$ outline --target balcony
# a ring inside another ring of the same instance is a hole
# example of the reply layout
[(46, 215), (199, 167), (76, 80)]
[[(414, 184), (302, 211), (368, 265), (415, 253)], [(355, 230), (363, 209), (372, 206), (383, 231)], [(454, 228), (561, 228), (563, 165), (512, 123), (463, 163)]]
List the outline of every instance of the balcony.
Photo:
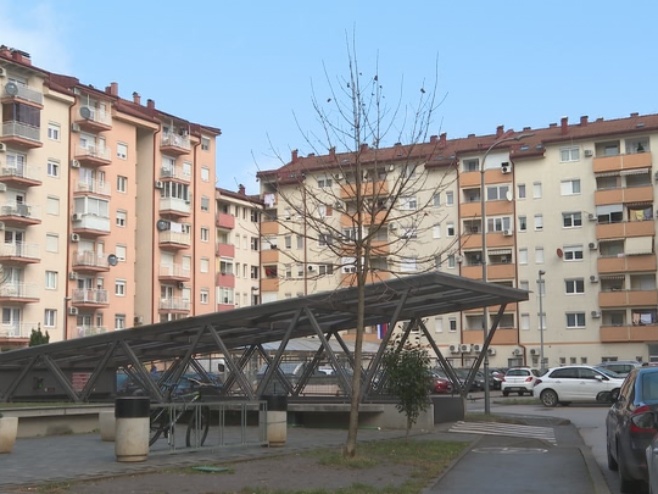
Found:
[(601, 325), (599, 332), (599, 338), (602, 343), (617, 343), (632, 342), (645, 343), (648, 341), (654, 341), (658, 340), (658, 325), (654, 325), (636, 326), (632, 325), (612, 326), (605, 326)]
[(87, 195), (94, 194), (92, 195), (111, 196), (111, 189), (110, 185), (106, 181), (94, 180), (87, 181), (81, 181), (76, 183), (74, 187), (74, 195)]
[[(376, 182), (365, 182), (361, 184), (361, 197), (388, 197), (388, 185), (386, 181), (378, 181)], [(347, 199), (355, 198), (357, 194), (356, 184), (340, 184), (340, 198)]]
[(43, 107), (43, 96), (42, 92), (32, 88), (27, 85), (10, 82), (5, 84), (0, 95), (0, 101), (2, 104), (7, 103), (20, 103), (37, 108), (42, 109)]
[(89, 213), (74, 213), (71, 219), (73, 232), (92, 236), (99, 236), (108, 235), (110, 232), (110, 218)]
[(159, 210), (161, 214), (176, 217), (189, 217), (191, 214), (191, 202), (192, 201), (174, 197), (161, 197), (159, 203)]
[(74, 289), (71, 298), (71, 304), (75, 307), (84, 309), (85, 308), (91, 309), (96, 308), (100, 308), (109, 306), (107, 290), (103, 289)]
[(108, 331), (106, 327), (100, 326), (91, 326), (83, 325), (76, 327), (76, 333), (75, 337), (79, 338), (89, 336), (101, 334), (105, 333)]
[(599, 190), (595, 191), (595, 205), (623, 204), (632, 203), (653, 203), (653, 188), (650, 184), (646, 186), (628, 187)]
[(598, 223), (596, 226), (596, 236), (598, 240), (605, 239), (613, 239), (644, 236), (655, 236), (655, 220), (646, 220), (644, 221), (629, 221), (614, 223)]
[(266, 235), (277, 235), (279, 232), (279, 225), (277, 221), (265, 221), (260, 224), (261, 231), (261, 235), (265, 236)]
[(72, 265), (72, 269), (77, 272), (108, 272), (110, 267), (106, 255), (100, 255), (93, 251), (89, 250), (83, 251), (75, 251), (73, 255)]
[(0, 169), (0, 182), (13, 187), (20, 188), (24, 188), (42, 185), (41, 177), (39, 168), (30, 166), (9, 167), (3, 166)]
[(94, 167), (107, 166), (111, 164), (111, 156), (110, 149), (104, 146), (99, 146), (91, 144), (86, 146), (77, 146), (72, 164), (73, 167), (85, 166)]
[(467, 188), (480, 187), (481, 183), (481, 175), (480, 171), (471, 171), (467, 172), (463, 172), (459, 174), (459, 182), (460, 188)]
[(160, 299), (159, 304), (159, 310), (162, 312), (173, 312), (186, 313), (190, 311), (190, 300), (179, 297), (168, 297)]
[(7, 323), (0, 323), (0, 339), (4, 338), (15, 339), (21, 338), (22, 339), (29, 339), (31, 334), (32, 329), (34, 329), (38, 326), (38, 322), (9, 322)]
[(278, 249), (267, 249), (261, 251), (261, 264), (270, 264), (277, 263), (279, 259), (279, 253)]
[(191, 272), (189, 268), (187, 269), (183, 268), (183, 266), (179, 264), (175, 264), (168, 266), (160, 266), (159, 271), (159, 280), (165, 282), (185, 282), (191, 280)]
[(599, 257), (597, 260), (597, 270), (599, 274), (637, 272), (655, 272), (657, 269), (656, 254), (648, 254), (646, 255), (623, 256), (605, 257)]
[(218, 213), (216, 221), (216, 227), (224, 229), (231, 230), (235, 228), (235, 216), (225, 213)]
[(189, 248), (191, 245), (191, 237), (189, 233), (166, 231), (159, 232), (159, 247), (166, 250), (180, 250)]
[(2, 134), (0, 137), (0, 142), (21, 148), (32, 149), (44, 146), (40, 139), (40, 128), (15, 121), (8, 121), (2, 123)]
[(216, 286), (227, 288), (235, 288), (235, 275), (232, 273), (218, 273), (216, 280)]
[(11, 243), (2, 243), (0, 246), (0, 264), (5, 265), (24, 265), (38, 263), (40, 262), (40, 248), (39, 244)]
[(233, 244), (229, 244), (219, 243), (217, 246), (217, 254), (219, 257), (230, 258), (234, 258), (235, 256), (235, 247)]
[(654, 306), (658, 305), (658, 290), (623, 290), (603, 291), (599, 293), (598, 298), (599, 307), (604, 308), (638, 306)]
[(623, 154), (612, 156), (595, 157), (593, 160), (593, 173), (609, 172), (627, 170), (642, 168), (648, 168), (652, 166), (652, 152), (642, 152), (644, 153), (628, 154)]
[(0, 207), (0, 221), (11, 227), (21, 228), (39, 224), (41, 223), (40, 214), (40, 207), (22, 203), (23, 204), (13, 203), (6, 203)]
[(0, 284), (0, 302), (5, 303), (33, 303), (39, 301), (39, 286), (35, 283), (12, 282), (11, 281)]
[[(390, 274), (392, 273), (375, 271), (373, 272), (368, 272), (366, 275), (366, 284), (372, 284), (377, 283), (391, 279), (392, 275)], [(343, 273), (341, 279), (339, 288), (355, 287), (357, 284), (356, 273)]]
[(167, 166), (168, 167), (161, 167), (160, 174), (160, 179), (172, 179), (183, 182), (189, 183), (191, 180), (190, 174), (183, 171), (182, 167), (177, 167), (175, 166), (171, 167)]
[(277, 276), (272, 278), (263, 278), (261, 281), (261, 288), (262, 292), (278, 292), (279, 288), (279, 280)]
[(76, 125), (82, 130), (93, 133), (97, 133), (112, 130), (112, 123), (111, 114), (110, 114), (103, 110), (89, 106), (81, 106), (77, 113), (78, 117), (74, 120), (74, 124)]
[(183, 136), (169, 132), (162, 134), (160, 150), (164, 154), (178, 156), (190, 153), (191, 149), (190, 140), (188, 136)]

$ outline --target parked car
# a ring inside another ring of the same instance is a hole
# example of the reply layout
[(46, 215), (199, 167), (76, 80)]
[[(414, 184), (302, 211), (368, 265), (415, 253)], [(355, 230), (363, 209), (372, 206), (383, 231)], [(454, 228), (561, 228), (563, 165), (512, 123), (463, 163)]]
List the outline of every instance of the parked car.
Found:
[[(648, 450), (657, 431), (654, 415), (658, 410), (658, 367), (639, 367), (632, 370), (626, 378), (606, 418), (606, 441), (608, 464), (609, 470), (618, 471), (621, 492), (633, 492), (642, 481), (649, 481), (648, 462), (652, 464), (651, 468), (656, 468), (653, 451), (650, 460), (647, 460)], [(654, 493), (658, 486), (654, 481)], [(653, 477), (657, 476), (654, 470)]]
[(506, 372), (506, 369), (498, 368), (489, 368), (490, 377), (491, 389), (496, 390), (502, 390), (502, 383), (504, 376)]
[(447, 375), (442, 369), (434, 369), (431, 371), (430, 392), (436, 394), (447, 394), (452, 393), (453, 389), (453, 383)]
[(546, 407), (553, 407), (559, 404), (566, 406), (574, 401), (615, 401), (624, 379), (619, 377), (614, 377), (614, 373), (586, 365), (575, 365), (552, 368), (536, 380), (533, 391), (534, 397), (539, 398)]
[(503, 396), (508, 396), (512, 392), (516, 392), (520, 397), (527, 393), (532, 396), (536, 380), (540, 375), (540, 370), (528, 367), (514, 367), (507, 370), (505, 375), (501, 384), (501, 388)]
[[(484, 375), (481, 371), (477, 371), (474, 379), (470, 387), (469, 392), (480, 391), (484, 391)], [(467, 368), (455, 368), (454, 371), (459, 381), (460, 386), (464, 386), (470, 373), (471, 369)]]
[(629, 374), (632, 369), (643, 366), (643, 362), (633, 361), (606, 361), (597, 365), (597, 367), (603, 368), (611, 370), (624, 377)]

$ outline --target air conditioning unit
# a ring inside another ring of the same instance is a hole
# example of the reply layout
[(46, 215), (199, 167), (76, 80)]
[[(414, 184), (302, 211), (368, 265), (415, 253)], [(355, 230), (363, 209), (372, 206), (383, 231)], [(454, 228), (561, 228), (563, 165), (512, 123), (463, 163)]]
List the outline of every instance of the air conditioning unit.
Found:
[(0, 183), (0, 193), (8, 191), (7, 190), (7, 188), (6, 184), (2, 183)]
[(393, 231), (397, 230), (398, 226), (399, 225), (395, 222), (392, 222), (388, 224), (388, 229), (392, 231)]
[(69, 272), (69, 280), (76, 280), (78, 279), (78, 275), (77, 273), (72, 271), (73, 272)]
[(473, 351), (477, 353), (480, 353), (482, 348), (483, 347), (479, 344), (474, 344), (472, 347)]
[(185, 284), (183, 282), (179, 282), (177, 285), (178, 289), (182, 289), (181, 290), (185, 288)]
[(80, 240), (80, 235), (76, 233), (72, 233), (71, 236), (71, 242), (79, 242)]
[(599, 282), (598, 278), (594, 275), (591, 275), (590, 278), (590, 282), (593, 283), (597, 283)]
[(342, 180), (343, 179), (343, 175), (339, 173), (333, 175), (334, 180), (338, 181), (337, 182)]
[(455, 254), (455, 261), (458, 263), (462, 263), (464, 259), (462, 255), (457, 254), (456, 256)]
[(507, 237), (511, 236), (513, 235), (513, 231), (510, 229), (506, 229), (503, 231), (503, 235)]
[(344, 202), (340, 201), (336, 201), (334, 204), (334, 209), (339, 211), (344, 210), (345, 206)]
[(514, 356), (520, 356), (522, 354), (522, 350), (519, 348), (515, 348), (517, 349), (514, 349), (512, 353), (513, 353)]
[(72, 222), (78, 222), (82, 221), (82, 214), (78, 213), (74, 213), (71, 218)]
[(80, 168), (80, 162), (77, 160), (72, 160), (71, 163), (71, 167), (74, 168)]
[(490, 356), (492, 356), (496, 354), (496, 349), (492, 347), (489, 347), (487, 351), (487, 354)]
[(533, 348), (534, 349), (530, 349), (530, 355), (535, 356), (539, 354), (539, 351), (537, 349)]
[(71, 131), (74, 133), (79, 133), (81, 130), (80, 125), (76, 123), (73, 123), (71, 127)]
[(312, 272), (316, 270), (315, 266), (311, 264), (312, 265), (308, 265), (308, 268), (307, 268), (309, 272)]
[(588, 245), (589, 249), (592, 250), (596, 250), (597, 248), (597, 244), (594, 242), (590, 242)]
[(595, 214), (591, 213), (589, 213), (588, 216), (588, 220), (592, 222), (596, 222), (597, 220), (597, 216)]
[(0, 77), (6, 77), (7, 73), (6, 74), (6, 69), (5, 69), (2, 67), (0, 67)]
[(472, 347), (470, 344), (461, 344), (460, 347), (460, 352), (464, 353), (468, 353), (471, 351)]
[(158, 189), (162, 189), (164, 186), (163, 182), (161, 181), (155, 181), (155, 188)]
[(144, 324), (143, 323), (143, 317), (141, 316), (135, 316), (134, 319), (134, 325)]
[(502, 162), (501, 165), (501, 172), (504, 174), (510, 173), (511, 171), (511, 167), (509, 162)]
[(7, 147), (5, 143), (0, 143), (0, 152), (6, 152), (7, 148)]
[(591, 317), (597, 319), (601, 317), (601, 312), (599, 311), (591, 311)]
[(69, 315), (73, 316), (77, 316), (78, 314), (78, 308), (76, 307), (69, 307), (68, 312)]
[(593, 155), (593, 151), (589, 149), (585, 149), (587, 150), (584, 150), (584, 156), (587, 157), (592, 157)]
[(449, 346), (449, 351), (454, 354), (455, 353), (459, 353), (459, 345), (453, 344)]

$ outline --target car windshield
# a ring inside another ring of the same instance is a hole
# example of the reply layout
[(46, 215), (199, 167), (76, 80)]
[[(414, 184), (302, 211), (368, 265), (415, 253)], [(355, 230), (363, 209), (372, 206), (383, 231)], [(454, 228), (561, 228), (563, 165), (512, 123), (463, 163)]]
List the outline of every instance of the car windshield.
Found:
[(595, 369), (609, 377), (619, 379), (624, 379), (624, 376), (621, 375), (616, 372), (613, 371), (604, 367), (595, 367)]

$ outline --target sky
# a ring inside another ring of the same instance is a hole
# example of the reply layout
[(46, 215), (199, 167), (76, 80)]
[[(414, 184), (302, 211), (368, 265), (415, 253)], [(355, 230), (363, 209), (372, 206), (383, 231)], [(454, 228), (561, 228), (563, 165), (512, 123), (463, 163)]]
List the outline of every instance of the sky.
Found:
[(302, 133), (321, 131), (312, 103), (313, 87), (320, 98), (326, 90), (325, 69), (331, 81), (347, 75), (346, 37), (356, 39), (357, 58), (363, 73), (377, 73), (386, 93), (405, 102), (416, 102), (419, 89), (438, 77), (438, 94), (443, 100), (430, 126), (431, 135), (446, 132), (449, 138), (494, 133), (498, 125), (516, 129), (545, 127), (565, 116), (575, 123), (583, 115), (608, 119), (657, 112), (658, 64), (654, 58), (657, 42), (654, 37), (658, 8), (656, 0), (554, 0), (550, 1), (434, 0), (379, 1), (371, 0), (240, 1), (216, 0), (160, 1), (0, 0), (0, 43), (29, 52), (36, 67), (77, 77), (82, 83), (102, 88), (117, 81), (120, 96), (129, 100), (138, 91), (143, 101), (154, 100), (158, 109), (196, 123), (221, 128), (217, 149), (218, 186), (235, 191), (243, 183), (250, 194), (258, 193), (257, 171), (277, 168), (289, 160), (293, 148), (303, 156), (312, 151)]

